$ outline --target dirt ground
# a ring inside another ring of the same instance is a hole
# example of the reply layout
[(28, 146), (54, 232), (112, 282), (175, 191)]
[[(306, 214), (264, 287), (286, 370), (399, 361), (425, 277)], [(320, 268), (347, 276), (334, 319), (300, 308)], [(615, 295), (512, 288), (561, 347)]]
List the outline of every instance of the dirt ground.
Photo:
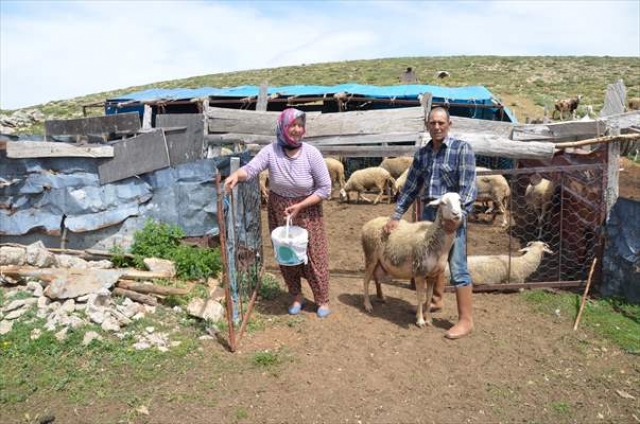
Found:
[[(296, 359), (276, 376), (263, 375), (249, 383), (240, 375), (227, 376), (226, 383), (234, 394), (225, 400), (230, 404), (250, 402), (250, 422), (404, 423), (413, 422), (438, 423), (640, 423), (640, 361), (637, 356), (627, 354), (582, 330), (572, 331), (572, 317), (536, 312), (516, 293), (474, 293), (475, 330), (469, 337), (456, 341), (446, 340), (442, 335), (456, 320), (455, 296), (447, 293), (444, 311), (434, 315), (434, 325), (421, 330), (409, 310), (416, 298), (406, 282), (398, 281), (383, 286), (387, 299), (386, 305), (376, 302), (373, 295), (374, 312), (368, 315), (362, 308), (362, 278), (363, 260), (360, 245), (360, 230), (363, 223), (376, 216), (389, 216), (394, 205), (345, 205), (334, 201), (323, 204), (330, 245), (332, 315), (325, 320), (317, 319), (309, 286), (303, 282), (303, 290), (309, 302), (300, 316), (291, 319), (288, 325), (273, 326), (242, 341), (239, 356), (260, 350), (285, 350)], [(469, 237), (470, 255), (505, 250), (509, 242), (497, 225), (484, 228), (483, 237)], [(620, 196), (640, 199), (640, 166), (625, 162), (621, 177)], [(286, 316), (287, 294), (279, 299), (259, 305), (260, 312)], [(265, 242), (265, 255), (268, 268), (278, 277), (270, 244)], [(200, 422), (203, 411), (194, 412), (189, 421)], [(269, 241), (267, 230), (263, 229), (265, 240)]]

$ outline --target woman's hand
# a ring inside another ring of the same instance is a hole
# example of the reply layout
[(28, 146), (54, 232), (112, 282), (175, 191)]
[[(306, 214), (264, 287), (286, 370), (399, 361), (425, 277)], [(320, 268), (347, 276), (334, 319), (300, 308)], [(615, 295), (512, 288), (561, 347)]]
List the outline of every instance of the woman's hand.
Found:
[(290, 206), (285, 209), (285, 214), (289, 216), (289, 215), (293, 218), (304, 208), (302, 204), (303, 203), (297, 203), (295, 204)]
[(238, 170), (229, 175), (225, 180), (224, 185), (224, 191), (229, 194), (235, 186), (240, 182), (243, 182), (247, 180), (247, 172), (242, 169), (238, 169)]

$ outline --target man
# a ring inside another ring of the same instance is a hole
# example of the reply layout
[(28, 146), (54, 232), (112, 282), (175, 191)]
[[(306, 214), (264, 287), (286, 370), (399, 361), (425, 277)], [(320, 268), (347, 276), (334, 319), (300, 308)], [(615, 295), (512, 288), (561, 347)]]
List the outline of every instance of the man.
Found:
[[(472, 209), (477, 192), (476, 184), (475, 155), (467, 142), (449, 137), (448, 133), (451, 126), (451, 120), (448, 111), (441, 107), (434, 107), (427, 116), (427, 126), (431, 140), (417, 151), (407, 177), (402, 193), (399, 198), (393, 215), (387, 223), (384, 229), (388, 234), (398, 227), (398, 222), (422, 189), (424, 206), (421, 220), (435, 221), (436, 208), (426, 205), (432, 200), (448, 192), (456, 192), (460, 194), (465, 215), (462, 225), (458, 228), (449, 258), (451, 282), (455, 287), (459, 318), (457, 323), (445, 333), (445, 338), (458, 339), (470, 333), (473, 327), (472, 314), (472, 282), (467, 267), (466, 240), (466, 216)], [(439, 275), (435, 284), (431, 310), (441, 309), (445, 282), (444, 275)]]

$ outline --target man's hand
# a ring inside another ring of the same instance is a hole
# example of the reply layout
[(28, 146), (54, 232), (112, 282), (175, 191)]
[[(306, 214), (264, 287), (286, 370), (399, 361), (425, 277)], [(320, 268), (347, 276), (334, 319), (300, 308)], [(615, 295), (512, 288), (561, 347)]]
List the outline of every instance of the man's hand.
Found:
[(383, 229), (385, 233), (389, 234), (397, 228), (399, 224), (399, 220), (396, 220), (392, 218), (390, 218), (383, 228)]

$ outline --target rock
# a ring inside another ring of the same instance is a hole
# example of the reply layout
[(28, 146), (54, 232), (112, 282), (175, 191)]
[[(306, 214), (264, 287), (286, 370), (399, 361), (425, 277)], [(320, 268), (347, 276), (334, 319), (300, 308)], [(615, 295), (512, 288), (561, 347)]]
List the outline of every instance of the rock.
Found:
[(15, 310), (21, 308), (26, 305), (29, 306), (35, 303), (37, 303), (38, 300), (34, 298), (28, 298), (26, 299), (21, 299), (15, 300), (10, 303), (1, 310), (4, 312), (10, 312)]
[(102, 337), (97, 333), (93, 331), (88, 331), (90, 332), (85, 333), (82, 344), (85, 346), (89, 345), (93, 340), (102, 340)]
[(41, 241), (38, 241), (26, 247), (26, 252), (25, 261), (29, 264), (41, 268), (45, 268), (53, 266), (56, 262), (55, 260), (55, 256), (52, 252), (48, 251), (44, 245)]
[(0, 321), (0, 335), (4, 335), (8, 333), (12, 330), (12, 328), (14, 321), (13, 321), (4, 320)]
[(20, 247), (6, 246), (2, 246), (0, 249), (0, 265), (24, 265), (26, 258), (26, 253), (25, 249)]
[(33, 281), (29, 281), (26, 285), (27, 289), (31, 290), (33, 292), (33, 296), (36, 297), (41, 297), (43, 294), (43, 289), (42, 285), (38, 282)]
[(109, 289), (115, 285), (121, 275), (122, 271), (118, 270), (107, 270), (97, 269), (89, 271), (80, 270), (71, 268), (73, 269), (60, 269), (58, 274), (52, 282), (45, 289), (45, 294), (52, 299), (64, 299), (73, 298), (100, 291), (101, 289), (106, 290), (110, 295)]
[(64, 341), (67, 337), (68, 327), (65, 327), (63, 328), (55, 334), (55, 338), (59, 341)]
[(109, 269), (113, 268), (113, 264), (111, 261), (107, 260), (102, 260), (98, 261), (91, 261), (87, 262), (88, 267), (92, 269)]
[(13, 320), (18, 318), (25, 314), (30, 308), (30, 305), (26, 305), (21, 308), (22, 309), (17, 309), (10, 312), (3, 318), (6, 320)]
[(30, 335), (30, 339), (32, 340), (36, 340), (37, 339), (41, 336), (42, 332), (43, 331), (39, 328), (34, 328), (31, 333)]
[(75, 303), (74, 299), (67, 299), (62, 305), (59, 311), (63, 311), (67, 314), (69, 314), (75, 311)]
[(225, 291), (222, 287), (216, 287), (209, 291), (210, 299), (211, 299), (221, 303), (224, 302), (226, 296)]
[(101, 327), (104, 331), (109, 331), (116, 332), (120, 331), (120, 326), (118, 323), (117, 319), (110, 315), (105, 317), (104, 321), (102, 322)]
[(83, 259), (76, 256), (64, 254), (59, 254), (55, 256), (56, 264), (57, 268), (74, 268), (85, 269), (89, 268), (88, 262)]
[(37, 307), (39, 310), (46, 309), (44, 308), (48, 309), (48, 306), (51, 302), (51, 300), (47, 297), (43, 295), (41, 295), (37, 300)]
[(198, 317), (205, 320), (209, 320), (213, 322), (218, 321), (224, 317), (224, 308), (220, 303), (210, 299), (206, 300), (196, 298), (189, 303), (187, 307), (187, 311), (190, 315)]
[(143, 261), (147, 268), (152, 272), (166, 273), (169, 279), (175, 277), (176, 272), (175, 265), (173, 261), (163, 259), (155, 258), (145, 258)]

